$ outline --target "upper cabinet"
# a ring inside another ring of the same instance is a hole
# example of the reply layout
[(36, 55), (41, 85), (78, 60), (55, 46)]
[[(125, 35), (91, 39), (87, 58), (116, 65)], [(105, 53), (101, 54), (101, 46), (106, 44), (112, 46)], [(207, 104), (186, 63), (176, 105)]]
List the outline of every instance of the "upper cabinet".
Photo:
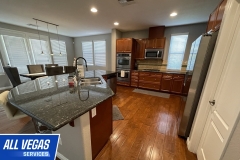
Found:
[(145, 58), (145, 51), (146, 43), (146, 39), (138, 39), (135, 41), (137, 41), (136, 56), (134, 57), (139, 58)]
[(133, 48), (133, 39), (131, 38), (124, 38), (120, 39), (117, 39), (116, 44), (116, 51), (117, 53), (121, 53), (125, 52), (127, 53), (131, 53)]
[(163, 38), (164, 37), (165, 27), (166, 26), (158, 26), (156, 27), (150, 27), (149, 30), (149, 39), (159, 38)]
[(146, 44), (146, 49), (151, 49), (155, 48), (164, 49), (165, 43), (165, 38), (159, 38), (157, 39), (147, 39)]
[(210, 30), (214, 31), (220, 28), (221, 23), (225, 9), (227, 2), (227, 0), (223, 0), (211, 14), (210, 14), (207, 28), (207, 32), (212, 31)]

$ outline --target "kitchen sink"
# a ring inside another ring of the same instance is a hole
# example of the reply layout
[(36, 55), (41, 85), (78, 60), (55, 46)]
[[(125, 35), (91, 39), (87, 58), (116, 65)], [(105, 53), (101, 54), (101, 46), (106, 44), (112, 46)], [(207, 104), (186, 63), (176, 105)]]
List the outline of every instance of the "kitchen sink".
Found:
[(101, 78), (97, 77), (93, 77), (91, 78), (82, 78), (81, 81), (81, 85), (84, 86), (93, 85), (102, 84)]

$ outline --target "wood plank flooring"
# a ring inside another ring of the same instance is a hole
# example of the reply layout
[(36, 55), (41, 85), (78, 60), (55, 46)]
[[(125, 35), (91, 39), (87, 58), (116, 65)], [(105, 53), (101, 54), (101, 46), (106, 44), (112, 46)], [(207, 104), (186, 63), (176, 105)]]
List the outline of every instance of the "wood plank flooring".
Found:
[(113, 104), (118, 106), (125, 119), (123, 120), (113, 122), (113, 133), (108, 142), (96, 158), (95, 160), (144, 160), (197, 160), (196, 155), (187, 150), (186, 143), (184, 139), (178, 137), (177, 133), (185, 103), (182, 99), (181, 96), (171, 95), (169, 99), (136, 93), (132, 92), (133, 88), (128, 87), (118, 86), (117, 91), (117, 95), (113, 97)]

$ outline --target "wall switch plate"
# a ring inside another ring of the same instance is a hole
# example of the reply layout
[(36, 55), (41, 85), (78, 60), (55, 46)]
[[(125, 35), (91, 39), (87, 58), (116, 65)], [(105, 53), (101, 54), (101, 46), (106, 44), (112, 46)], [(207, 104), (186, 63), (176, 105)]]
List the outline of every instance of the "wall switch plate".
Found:
[(60, 136), (59, 139), (59, 144), (62, 145), (62, 141)]
[(92, 114), (92, 118), (96, 116), (96, 108), (94, 108), (91, 110)]

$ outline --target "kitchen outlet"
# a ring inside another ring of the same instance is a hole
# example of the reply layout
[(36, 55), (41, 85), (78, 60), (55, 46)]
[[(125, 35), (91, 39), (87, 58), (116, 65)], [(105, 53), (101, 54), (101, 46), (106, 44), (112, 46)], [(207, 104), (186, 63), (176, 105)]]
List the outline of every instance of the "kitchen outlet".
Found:
[(92, 114), (92, 118), (96, 116), (96, 108), (94, 108), (91, 110)]

